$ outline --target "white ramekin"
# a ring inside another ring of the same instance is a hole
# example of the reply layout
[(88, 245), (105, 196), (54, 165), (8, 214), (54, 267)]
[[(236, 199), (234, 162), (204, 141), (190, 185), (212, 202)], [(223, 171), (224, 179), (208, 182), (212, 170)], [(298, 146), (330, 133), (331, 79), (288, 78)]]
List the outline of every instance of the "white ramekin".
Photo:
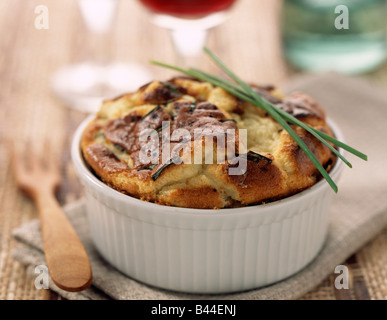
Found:
[[(84, 163), (79, 146), (82, 132), (91, 118), (87, 118), (79, 127), (74, 135), (71, 152), (74, 165), (85, 190), (88, 217), (93, 241), (100, 254), (112, 265), (125, 274), (132, 278), (153, 286), (177, 291), (193, 293), (226, 293), (247, 290), (271, 284), (290, 276), (303, 268), (314, 259), (321, 249), (327, 234), (328, 211), (333, 193), (326, 180), (322, 180), (311, 188), (288, 198), (268, 204), (229, 209), (209, 210), (172, 207), (145, 202), (123, 194), (109, 187), (92, 174)], [(337, 182), (343, 167), (342, 161), (338, 161), (329, 175)], [(338, 140), (343, 140), (343, 136), (335, 124), (328, 121)]]

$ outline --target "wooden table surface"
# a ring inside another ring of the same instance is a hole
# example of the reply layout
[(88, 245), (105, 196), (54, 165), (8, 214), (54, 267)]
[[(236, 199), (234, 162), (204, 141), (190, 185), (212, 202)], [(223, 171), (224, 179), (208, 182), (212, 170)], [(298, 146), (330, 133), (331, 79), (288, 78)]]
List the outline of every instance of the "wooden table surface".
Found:
[[(11, 253), (17, 242), (10, 236), (13, 229), (38, 216), (34, 205), (18, 191), (11, 174), (8, 147), (9, 141), (22, 148), (29, 144), (42, 153), (43, 140), (49, 139), (53, 146), (51, 151), (56, 154), (61, 164), (63, 179), (58, 196), (60, 203), (64, 205), (82, 197), (82, 191), (71, 162), (69, 149), (72, 135), (80, 122), (85, 118), (86, 114), (71, 109), (60, 102), (50, 89), (50, 78), (57, 69), (67, 64), (88, 59), (91, 55), (87, 40), (90, 35), (83, 23), (75, 0), (0, 0), (0, 137), (0, 300), (23, 299), (61, 299), (49, 290), (36, 290), (32, 279), (27, 276), (23, 266), (12, 258)], [(223, 60), (245, 80), (260, 83), (274, 83), (280, 87), (297, 72), (287, 65), (282, 57), (279, 28), (281, 0), (239, 0), (226, 23), (210, 31), (207, 45), (222, 56)], [(171, 72), (149, 65), (150, 58), (175, 64), (177, 60), (167, 31), (150, 24), (149, 17), (143, 8), (135, 0), (122, 0), (119, 4), (119, 9), (112, 34), (106, 46), (110, 51), (112, 59), (129, 62), (136, 61), (149, 68), (155, 78), (164, 79), (170, 76)], [(387, 299), (387, 230), (384, 231), (344, 263), (350, 268), (353, 286), (348, 290), (335, 290), (334, 285), (334, 274), (301, 299)], [(37, 30), (33, 24), (37, 15), (34, 11), (37, 5), (45, 5), (49, 10), (49, 30)], [(387, 87), (387, 65), (365, 76)], [(204, 58), (201, 62), (202, 68), (212, 71), (214, 67)]]

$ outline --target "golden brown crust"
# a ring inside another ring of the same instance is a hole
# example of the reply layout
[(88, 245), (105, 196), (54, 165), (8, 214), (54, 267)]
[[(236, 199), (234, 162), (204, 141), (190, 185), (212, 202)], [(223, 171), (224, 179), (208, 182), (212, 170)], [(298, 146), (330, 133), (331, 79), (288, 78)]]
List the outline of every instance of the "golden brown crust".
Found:
[(186, 188), (181, 188), (171, 191), (165, 200), (163, 196), (159, 197), (159, 203), (181, 207), (197, 208), (204, 209), (209, 209), (207, 208), (216, 209), (220, 208), (224, 205), (222, 199), (217, 189), (209, 187), (202, 187), (200, 188), (194, 188), (190, 189)]
[[(123, 95), (109, 101), (105, 101), (97, 115), (84, 131), (81, 142), (81, 148), (85, 159), (97, 176), (110, 186), (119, 191), (143, 200), (165, 205), (194, 208), (221, 208), (254, 204), (281, 199), (312, 186), (320, 177), (317, 170), (310, 160), (285, 130), (261, 109), (251, 105), (210, 84), (185, 77), (178, 77), (165, 82), (155, 81), (140, 88), (137, 92)], [(264, 98), (311, 126), (328, 134), (333, 135), (325, 120), (325, 111), (316, 101), (302, 93), (295, 93), (283, 98), (273, 87), (254, 86), (254, 90), (258, 91)], [(235, 152), (238, 160), (241, 156), (246, 155), (246, 170), (237, 174), (230, 174), (230, 169), (237, 168), (237, 163), (228, 160), (217, 162), (223, 153), (228, 154), (229, 150), (220, 139), (211, 137), (213, 144), (209, 150), (205, 142), (207, 138), (203, 137), (195, 142), (193, 138), (194, 130), (199, 129), (221, 130), (236, 129)], [(315, 155), (321, 164), (330, 168), (335, 158), (331, 151), (314, 137), (300, 127), (291, 126)], [(144, 143), (139, 140), (140, 132), (145, 129), (154, 129), (156, 138), (160, 143), (155, 156), (150, 163), (143, 163), (140, 157), (140, 150)], [(171, 148), (177, 152), (166, 161), (162, 160), (164, 129), (168, 127), (172, 135), (182, 128), (191, 134), (191, 139), (171, 141)], [(240, 145), (238, 138), (242, 129), (247, 129), (247, 145)], [(214, 152), (214, 161), (207, 164), (205, 156), (208, 151)], [(194, 153), (197, 149), (202, 163), (194, 162)], [(185, 153), (185, 146), (190, 146), (190, 152)], [(251, 155), (255, 157), (252, 162)]]

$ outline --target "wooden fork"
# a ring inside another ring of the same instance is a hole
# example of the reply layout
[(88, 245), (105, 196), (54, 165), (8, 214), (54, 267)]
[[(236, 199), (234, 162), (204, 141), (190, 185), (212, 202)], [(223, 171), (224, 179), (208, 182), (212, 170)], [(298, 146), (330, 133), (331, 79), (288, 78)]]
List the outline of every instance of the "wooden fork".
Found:
[(39, 159), (30, 149), (22, 158), (16, 154), (15, 149), (11, 147), (13, 170), (17, 185), (23, 191), (35, 202), (39, 213), (44, 250), (46, 261), (50, 276), (53, 282), (60, 288), (67, 291), (74, 292), (85, 290), (91, 285), (92, 279), (92, 273), (90, 263), (86, 252), (73, 227), (68, 220), (57, 201), (55, 196), (55, 192), (60, 182), (60, 174), (54, 158), (49, 149), (45, 148), (45, 159)]

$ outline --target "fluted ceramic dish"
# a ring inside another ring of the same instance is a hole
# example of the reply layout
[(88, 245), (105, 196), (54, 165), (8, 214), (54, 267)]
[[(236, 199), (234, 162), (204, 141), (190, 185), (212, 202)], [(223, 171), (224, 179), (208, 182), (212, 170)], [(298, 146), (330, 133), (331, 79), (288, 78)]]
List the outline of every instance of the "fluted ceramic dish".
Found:
[[(252, 289), (271, 284), (288, 277), (302, 269), (318, 255), (327, 235), (328, 213), (332, 197), (334, 193), (326, 181), (322, 180), (309, 189), (282, 200), (260, 205), (214, 210), (173, 207), (146, 202), (121, 193), (105, 184), (94, 175), (84, 161), (80, 149), (80, 141), (83, 130), (92, 118), (88, 118), (79, 127), (74, 136), (71, 150), (73, 163), (85, 190), (87, 212), (93, 241), (98, 251), (109, 263), (128, 276), (144, 283), (161, 288), (190, 293), (228, 293)], [(338, 160), (329, 174), (337, 182), (343, 167), (342, 161)], [(335, 123), (328, 122), (336, 137), (343, 142), (343, 136)]]

